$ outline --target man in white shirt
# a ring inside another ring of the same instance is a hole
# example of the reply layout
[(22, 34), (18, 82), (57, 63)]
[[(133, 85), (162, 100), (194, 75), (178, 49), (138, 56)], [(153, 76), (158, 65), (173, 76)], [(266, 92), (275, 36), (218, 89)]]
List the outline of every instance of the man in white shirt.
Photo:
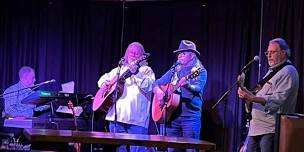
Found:
[[(137, 42), (132, 42), (128, 47), (126, 51), (123, 59), (121, 63), (120, 74), (120, 80), (116, 81), (118, 67), (115, 68), (108, 73), (104, 74), (98, 81), (98, 86), (102, 89), (107, 90), (111, 88), (113, 82), (118, 82), (122, 89), (121, 95), (118, 98), (116, 102), (116, 107), (117, 123), (115, 127), (115, 106), (112, 106), (109, 110), (106, 116), (106, 120), (110, 121), (109, 128), (111, 132), (121, 133), (140, 134), (148, 134), (148, 129), (150, 114), (151, 97), (152, 89), (152, 85), (155, 80), (155, 76), (153, 71), (148, 65), (146, 60), (141, 60), (146, 54), (144, 48), (141, 44)], [(130, 146), (131, 152), (140, 152), (145, 151), (145, 148), (141, 146)], [(126, 151), (126, 146), (122, 146), (118, 147), (118, 151), (121, 152)]]

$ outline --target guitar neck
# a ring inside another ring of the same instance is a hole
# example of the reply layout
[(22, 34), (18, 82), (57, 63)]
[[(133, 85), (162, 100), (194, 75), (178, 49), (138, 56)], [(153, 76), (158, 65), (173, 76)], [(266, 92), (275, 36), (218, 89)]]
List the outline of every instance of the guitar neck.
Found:
[(128, 78), (132, 75), (132, 72), (128, 69), (118, 78), (121, 79), (126, 80)]
[(196, 78), (199, 74), (201, 70), (199, 67), (198, 69), (197, 69), (193, 72), (192, 72), (184, 77), (182, 77), (182, 78), (178, 80), (176, 85), (168, 84), (168, 88), (171, 86), (169, 85), (174, 86), (170, 88), (168, 92), (168, 96), (172, 94), (174, 92), (179, 88), (182, 86), (180, 85), (179, 81), (184, 78), (188, 81), (188, 80)]
[(72, 110), (74, 122), (75, 130), (78, 131), (78, 127), (76, 119), (74, 107), (73, 106)]
[(74, 106), (72, 102), (70, 100), (68, 103), (68, 107), (72, 112), (73, 117), (74, 121), (75, 130), (78, 131), (77, 123), (75, 113)]
[(137, 71), (140, 67), (139, 63), (140, 65), (140, 61), (141, 62), (147, 59), (148, 56), (144, 56), (140, 58), (139, 59), (132, 62), (127, 66), (128, 68), (120, 77), (120, 79), (123, 79), (124, 80), (130, 77), (133, 73), (131, 72), (129, 68), (135, 66), (136, 64), (138, 66)]
[[(176, 85), (172, 85), (171, 83), (171, 86), (173, 86), (172, 89), (169, 90), (168, 95), (170, 95), (175, 92), (175, 91), (181, 87), (182, 86), (178, 83), (180, 79), (178, 80)], [(188, 75), (186, 76), (185, 77), (187, 81), (190, 79), (190, 75)], [(182, 78), (181, 77), (181, 79), (182, 79)], [(169, 83), (169, 85), (170, 85), (170, 84)]]

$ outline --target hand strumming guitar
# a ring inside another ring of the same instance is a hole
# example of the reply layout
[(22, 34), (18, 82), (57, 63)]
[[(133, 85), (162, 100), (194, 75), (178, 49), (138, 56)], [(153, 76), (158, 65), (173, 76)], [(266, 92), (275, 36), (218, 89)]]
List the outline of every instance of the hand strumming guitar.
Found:
[(256, 97), (245, 87), (239, 87), (238, 90), (238, 96), (243, 99), (249, 102), (253, 102), (253, 98)]
[(154, 96), (156, 96), (157, 100), (162, 100), (164, 98), (165, 94), (159, 87), (155, 87), (154, 90)]
[[(154, 94), (158, 100), (162, 100), (164, 98), (165, 94), (166, 93), (162, 91), (159, 87), (155, 87), (154, 90)], [(180, 87), (185, 85), (188, 84), (188, 81), (186, 77), (184, 77), (182, 78), (178, 81), (177, 87), (178, 85)]]
[(246, 87), (240, 88), (242, 87), (239, 87), (238, 92), (239, 97), (249, 102), (254, 102), (259, 103), (263, 105), (267, 104), (266, 103), (266, 100), (264, 98), (255, 96), (254, 94), (249, 91)]
[(111, 86), (111, 81), (110, 80), (106, 80), (105, 82), (101, 84), (100, 89), (104, 90), (108, 90)]

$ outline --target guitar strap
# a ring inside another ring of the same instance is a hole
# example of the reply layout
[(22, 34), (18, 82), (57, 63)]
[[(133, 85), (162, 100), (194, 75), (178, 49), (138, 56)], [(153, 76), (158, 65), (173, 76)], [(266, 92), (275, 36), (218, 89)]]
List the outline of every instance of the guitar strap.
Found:
[(277, 67), (273, 68), (271, 72), (265, 77), (257, 83), (253, 90), (254, 94), (256, 94), (266, 83), (268, 81), (279, 71), (284, 67), (288, 65), (292, 65), (291, 63), (286, 61), (287, 62), (285, 62)]

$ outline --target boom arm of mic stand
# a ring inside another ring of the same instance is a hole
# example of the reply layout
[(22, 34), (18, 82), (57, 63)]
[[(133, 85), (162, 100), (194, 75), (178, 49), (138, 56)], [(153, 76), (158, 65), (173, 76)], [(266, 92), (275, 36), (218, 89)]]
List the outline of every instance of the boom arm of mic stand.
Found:
[[(237, 79), (232, 85), (221, 97), (217, 102), (217, 103), (212, 106), (212, 109), (214, 109), (220, 102), (224, 100), (234, 87), (237, 85), (238, 81)], [(223, 134), (224, 132), (222, 139), (222, 144), (224, 148), (225, 146), (226, 133), (225, 131), (226, 125), (225, 127), (226, 119), (226, 102), (223, 103), (225, 103), (224, 106), (223, 122), (222, 124)]]
[(225, 92), (217, 102), (218, 103), (215, 103), (212, 107), (213, 110), (224, 98), (225, 100), (225, 98), (232, 89), (237, 85), (238, 81), (239, 80), (235, 81), (231, 87)]
[[(212, 106), (212, 110), (213, 109), (223, 100), (234, 87), (238, 84), (239, 80), (237, 79), (232, 85), (221, 97), (217, 102), (218, 103), (216, 103)], [(242, 69), (242, 74), (246, 74), (248, 72), (248, 68), (246, 69), (244, 69), (244, 72)]]
[(17, 90), (3, 94), (0, 94), (0, 98), (2, 98), (7, 95), (17, 92), (28, 89), (35, 90), (37, 88), (38, 88), (44, 84), (42, 83), (40, 83), (29, 87), (27, 87)]

